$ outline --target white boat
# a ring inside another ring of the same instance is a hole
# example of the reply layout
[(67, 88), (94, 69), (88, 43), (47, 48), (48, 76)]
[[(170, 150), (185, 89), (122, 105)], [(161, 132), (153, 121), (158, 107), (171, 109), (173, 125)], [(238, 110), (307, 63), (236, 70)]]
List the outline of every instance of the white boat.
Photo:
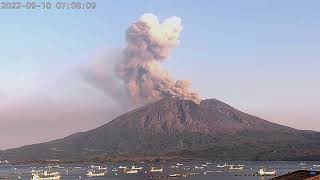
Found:
[(112, 172), (117, 172), (118, 170), (119, 169), (116, 168), (112, 169)]
[(43, 171), (45, 172), (40, 174), (36, 173), (32, 173), (32, 177), (31, 180), (59, 180), (61, 177), (59, 172), (48, 173), (47, 171)]
[(316, 164), (314, 164), (313, 167), (320, 167), (320, 165)]
[(209, 165), (205, 164), (202, 164), (203, 167), (207, 167)]
[(204, 167), (200, 166), (194, 166), (194, 169), (204, 169)]
[(133, 165), (131, 166), (131, 170), (142, 170), (144, 168), (142, 167), (137, 167)]
[(93, 165), (89, 166), (92, 168), (98, 168), (98, 169), (102, 167), (94, 165)]
[(236, 165), (230, 164), (226, 164), (225, 162), (224, 166), (227, 167), (232, 167)]
[(55, 165), (51, 167), (56, 168), (62, 169), (65, 168), (58, 165)]
[(61, 174), (59, 172), (55, 172), (49, 173), (46, 171), (44, 171), (43, 175), (48, 176), (53, 176)]
[(215, 167), (220, 168), (224, 168), (225, 166), (226, 165), (221, 165), (219, 164)]
[(298, 165), (304, 166), (307, 165), (306, 163), (302, 162)]
[(107, 173), (105, 172), (97, 173), (91, 170), (90, 169), (86, 175), (89, 177), (98, 177), (103, 176)]
[(228, 169), (233, 170), (244, 170), (242, 169), (245, 167), (241, 166), (236, 167), (232, 166)]
[(128, 167), (126, 166), (120, 166), (117, 168), (122, 169), (128, 169)]
[(124, 172), (127, 174), (137, 174), (138, 172), (138, 170), (131, 170), (131, 169), (127, 171)]
[(174, 165), (169, 168), (175, 169), (180, 167), (178, 166)]
[(261, 176), (271, 176), (276, 175), (276, 171), (275, 170), (269, 171), (263, 170), (265, 169), (260, 169), (257, 173)]
[(183, 175), (179, 174), (170, 174), (169, 177), (181, 177)]
[(183, 169), (185, 170), (189, 170), (192, 169), (188, 166), (184, 166)]
[(205, 175), (208, 173), (214, 173), (214, 171), (205, 171), (204, 174)]
[(177, 163), (176, 166), (182, 166), (184, 164), (181, 163)]
[(160, 168), (151, 167), (150, 173), (151, 172), (163, 172), (163, 170), (164, 169)]

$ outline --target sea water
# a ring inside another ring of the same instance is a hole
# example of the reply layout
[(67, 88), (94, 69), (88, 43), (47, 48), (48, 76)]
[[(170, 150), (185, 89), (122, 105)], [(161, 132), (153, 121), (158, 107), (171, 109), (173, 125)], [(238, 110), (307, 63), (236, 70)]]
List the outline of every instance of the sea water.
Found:
[[(226, 162), (222, 161), (190, 161), (184, 162), (181, 161), (177, 162), (148, 162), (134, 163), (130, 162), (122, 163), (93, 163), (71, 164), (60, 164), (57, 166), (54, 164), (40, 164), (8, 165), (10, 164), (0, 165), (0, 179), (8, 178), (9, 179), (30, 179), (32, 176), (31, 170), (42, 172), (46, 170), (49, 172), (59, 172), (61, 175), (61, 179), (69, 180), (80, 179), (90, 179), (95, 180), (95, 179), (118, 180), (128, 180), (171, 179), (207, 180), (217, 179), (218, 180), (243, 180), (247, 179), (251, 180), (262, 179), (270, 179), (275, 176), (266, 176), (262, 177), (257, 175), (257, 172), (262, 168), (268, 170), (276, 170), (278, 176), (297, 170), (305, 169), (306, 170), (320, 170), (320, 166), (313, 166), (320, 164), (319, 162), (276, 161), (230, 161)], [(117, 167), (121, 166), (127, 166), (129, 169), (133, 165), (144, 168), (136, 174), (127, 174)], [(96, 172), (108, 171), (103, 177), (87, 177), (86, 175), (88, 171), (96, 168)], [(244, 165), (243, 170), (232, 169), (228, 166), (223, 168), (217, 168), (218, 163), (220, 165), (228, 164), (226, 165), (234, 165), (234, 167), (240, 167), (237, 165)], [(163, 172), (150, 172), (151, 167), (163, 168)], [(183, 177), (173, 178), (167, 177), (171, 174), (177, 174), (186, 175)], [(98, 170), (96, 166), (108, 169), (102, 169)], [(201, 169), (195, 168), (195, 166), (204, 167)], [(117, 170), (119, 171), (112, 171), (112, 169)], [(176, 166), (178, 162), (180, 165)]]

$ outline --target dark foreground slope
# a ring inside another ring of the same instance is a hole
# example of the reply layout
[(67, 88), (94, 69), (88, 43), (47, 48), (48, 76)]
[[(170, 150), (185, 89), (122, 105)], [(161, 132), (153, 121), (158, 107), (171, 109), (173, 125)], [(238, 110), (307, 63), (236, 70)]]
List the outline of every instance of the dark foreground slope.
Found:
[(304, 131), (291, 128), (266, 121), (257, 117), (241, 112), (226, 104), (215, 99), (203, 100), (200, 105), (188, 100), (181, 100), (170, 98), (166, 98), (152, 104), (149, 104), (135, 110), (127, 113), (100, 127), (89, 131), (75, 134), (68, 137), (50, 142), (26, 146), (19, 148), (7, 150), (3, 152), (2, 157), (14, 160), (64, 159), (73, 160), (86, 159), (96, 157), (105, 157), (113, 155), (118, 156), (166, 156), (195, 158), (218, 159), (268, 160), (320, 160), (320, 133), (311, 131)]

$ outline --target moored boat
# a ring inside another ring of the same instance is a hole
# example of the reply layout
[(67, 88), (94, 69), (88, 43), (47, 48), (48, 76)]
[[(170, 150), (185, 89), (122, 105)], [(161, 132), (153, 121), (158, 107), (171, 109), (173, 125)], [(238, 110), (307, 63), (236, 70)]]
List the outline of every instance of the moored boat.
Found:
[(59, 180), (61, 177), (60, 173), (58, 172), (49, 173), (46, 171), (42, 172), (44, 173), (32, 173), (32, 177), (31, 180)]
[(163, 169), (161, 168), (151, 167), (150, 173), (151, 172), (163, 172)]
[(131, 168), (131, 170), (142, 170), (143, 168), (144, 167), (139, 167), (132, 165)]
[(105, 172), (96, 173), (95, 171), (89, 170), (87, 174), (85, 174), (89, 177), (98, 177), (103, 176), (107, 173)]
[(275, 170), (269, 171), (264, 170), (266, 169), (260, 169), (257, 173), (261, 176), (272, 176), (276, 175), (276, 171)]
[(137, 174), (138, 172), (138, 170), (133, 170), (131, 169), (124, 172), (127, 174)]
[(242, 169), (245, 167), (241, 166), (236, 167), (232, 166), (228, 169), (233, 170), (244, 170)]

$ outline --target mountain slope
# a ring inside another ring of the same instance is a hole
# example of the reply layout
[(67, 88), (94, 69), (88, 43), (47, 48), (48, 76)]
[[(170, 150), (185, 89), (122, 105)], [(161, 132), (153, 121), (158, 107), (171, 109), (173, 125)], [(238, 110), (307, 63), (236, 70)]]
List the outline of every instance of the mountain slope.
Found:
[(215, 99), (203, 100), (200, 105), (188, 100), (181, 100), (170, 98), (166, 98), (159, 101), (142, 107), (127, 113), (100, 127), (89, 131), (72, 135), (62, 139), (40, 144), (26, 146), (19, 148), (4, 151), (2, 157), (17, 160), (60, 159), (83, 159), (92, 158), (98, 156), (102, 157), (111, 155), (150, 156), (164, 155), (168, 156), (191, 157), (217, 159), (274, 160), (295, 159), (320, 159), (320, 133), (311, 131), (303, 131), (272, 123), (254, 116), (241, 112), (226, 104)]

